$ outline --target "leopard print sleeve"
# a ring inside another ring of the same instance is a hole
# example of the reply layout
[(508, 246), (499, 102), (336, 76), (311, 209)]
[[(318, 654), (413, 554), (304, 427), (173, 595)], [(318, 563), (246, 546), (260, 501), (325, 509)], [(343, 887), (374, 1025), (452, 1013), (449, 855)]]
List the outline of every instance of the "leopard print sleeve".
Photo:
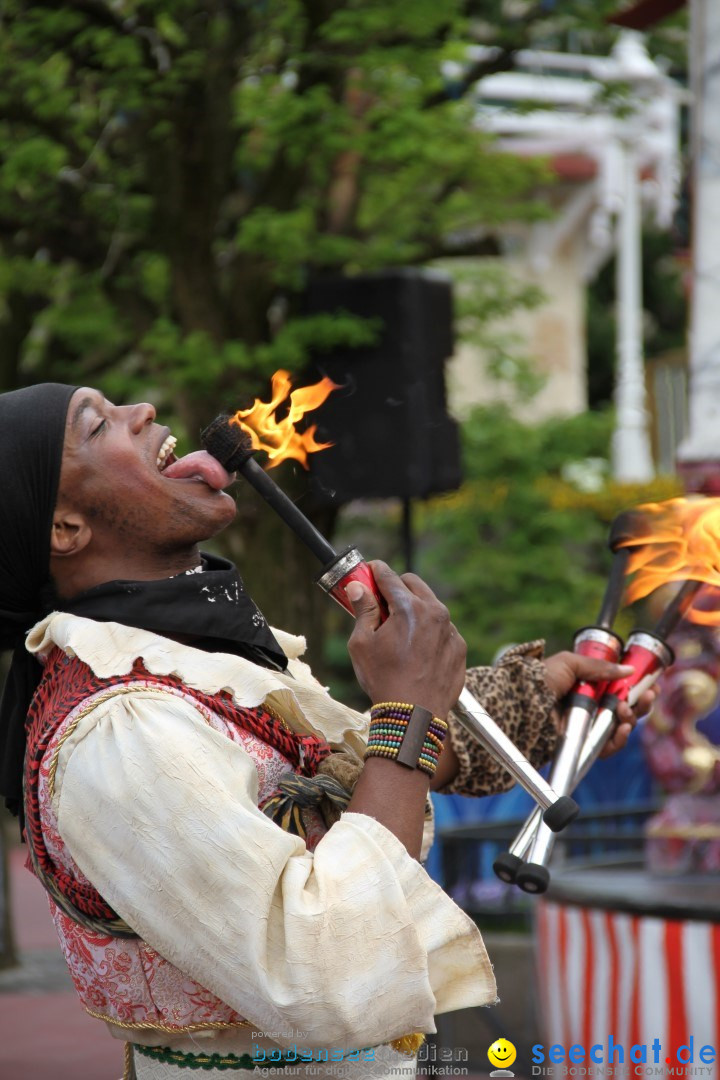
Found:
[[(557, 741), (557, 732), (552, 716), (555, 699), (546, 682), (543, 659), (544, 641), (535, 641), (508, 649), (494, 667), (478, 667), (467, 670), (466, 686), (515, 744), (523, 755), (536, 767), (540, 767), (552, 757)], [(480, 796), (497, 793), (510, 789), (515, 781), (499, 763), (465, 732), (452, 711), (449, 717), (449, 737), (459, 762), (459, 770), (453, 781), (441, 789), (441, 793)]]

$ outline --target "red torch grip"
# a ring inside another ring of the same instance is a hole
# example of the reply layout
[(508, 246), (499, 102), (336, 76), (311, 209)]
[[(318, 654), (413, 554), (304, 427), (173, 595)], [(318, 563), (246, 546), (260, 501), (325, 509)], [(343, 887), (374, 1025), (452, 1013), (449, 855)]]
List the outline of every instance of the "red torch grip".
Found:
[[(617, 662), (623, 647), (623, 642), (618, 636), (608, 629), (600, 627), (588, 627), (581, 630), (576, 634), (574, 644), (574, 652), (583, 656), (611, 662)], [(572, 691), (572, 695), (578, 695), (596, 701), (600, 701), (608, 686), (607, 682), (580, 682), (575, 684)]]
[(335, 599), (346, 610), (354, 616), (353, 606), (346, 594), (346, 587), (352, 581), (358, 581), (371, 590), (378, 602), (383, 623), (389, 614), (386, 602), (378, 588), (370, 568), (356, 548), (349, 548), (336, 557), (331, 563), (324, 567), (323, 571), (317, 581), (321, 588)]
[(622, 658), (622, 663), (634, 667), (633, 673), (612, 682), (606, 687), (604, 704), (611, 704), (613, 708), (618, 701), (627, 701), (631, 691), (635, 690), (637, 695), (653, 684), (660, 673), (672, 664), (674, 658), (672, 650), (662, 639), (648, 632), (634, 632), (629, 639), (627, 648)]
[(352, 581), (358, 581), (371, 590), (377, 600), (381, 615), (381, 622), (385, 621), (389, 614), (387, 603), (379, 591), (370, 567), (365, 562), (361, 562), (342, 578), (331, 591), (331, 595), (352, 614), (354, 614), (351, 602), (347, 598), (346, 591), (347, 585)]

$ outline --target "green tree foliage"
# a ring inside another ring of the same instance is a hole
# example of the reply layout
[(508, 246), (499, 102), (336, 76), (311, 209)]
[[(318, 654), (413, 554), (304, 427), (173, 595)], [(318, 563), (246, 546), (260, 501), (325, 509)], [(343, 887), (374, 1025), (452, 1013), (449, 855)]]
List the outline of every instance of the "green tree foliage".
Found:
[(441, 60), (456, 49), (466, 20), (462, 0), (334, 4), (285, 0), (250, 3), (144, 0), (112, 4), (94, 0), (62, 5), (8, 0), (2, 18), (0, 46), (4, 76), (0, 96), (0, 231), (3, 256), (0, 273), (6, 327), (17, 347), (5, 352), (3, 386), (47, 376), (98, 382), (119, 396), (152, 386), (158, 398), (169, 381), (185, 421), (196, 421), (199, 402), (245, 396), (279, 366), (299, 369), (312, 349), (367, 340), (371, 330), (348, 316), (303, 318), (296, 302), (309, 273), (336, 270), (351, 272), (425, 261), (446, 251), (446, 237), (481, 221), (493, 224), (523, 213), (530, 170), (509, 157), (484, 154), (485, 139), (472, 129), (470, 106), (443, 93)]
[[(6, 0), (0, 20), (0, 388), (49, 379), (96, 385), (117, 400), (141, 396), (154, 402), (193, 438), (220, 406), (242, 407), (277, 367), (300, 371), (311, 353), (370, 340), (377, 329), (345, 313), (303, 316), (301, 292), (311, 273), (369, 271), (389, 265), (420, 263), (456, 251), (473, 251), (479, 242), (457, 242), (480, 221), (492, 225), (533, 211), (526, 192), (537, 167), (486, 150), (487, 138), (474, 129), (465, 85), (445, 86), (441, 62), (464, 48), (470, 25), (465, 1), (335, 0), (176, 0), (77, 0), (68, 4)], [(233, 555), (257, 567), (255, 591), (273, 619), (295, 630), (308, 624), (310, 596), (296, 583), (310, 579), (312, 569), (250, 497), (231, 540)], [(302, 482), (285, 473), (280, 482), (301, 491)], [(284, 586), (280, 566), (287, 568), (292, 587)]]

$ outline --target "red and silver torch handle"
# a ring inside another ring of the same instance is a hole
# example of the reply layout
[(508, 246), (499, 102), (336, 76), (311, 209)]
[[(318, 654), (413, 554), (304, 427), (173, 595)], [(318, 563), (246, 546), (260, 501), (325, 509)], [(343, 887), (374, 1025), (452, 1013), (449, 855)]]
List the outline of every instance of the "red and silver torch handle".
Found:
[[(701, 582), (689, 580), (684, 582), (658, 622), (654, 631), (635, 631), (630, 637), (622, 662), (634, 667), (632, 674), (609, 684), (600, 703), (600, 708), (582, 751), (573, 788), (585, 776), (600, 754), (615, 726), (617, 704), (624, 700), (633, 707), (641, 695), (655, 683), (664, 670), (674, 662), (674, 654), (665, 640), (692, 605), (698, 591), (702, 586)], [(524, 891), (535, 893), (546, 891), (549, 880), (547, 867), (554, 841), (543, 829), (543, 842), (533, 849), (532, 860), (518, 869), (516, 881)], [(533, 843), (534, 832), (542, 826), (540, 815), (531, 815), (523, 829), (516, 839), (517, 854), (525, 855)]]
[[(583, 744), (588, 734), (594, 713), (607, 684), (581, 682), (576, 684), (570, 696), (564, 734), (550, 774), (549, 783), (557, 795), (566, 795), (572, 792)], [(574, 652), (580, 655), (617, 663), (624, 643), (614, 632), (602, 626), (592, 626), (578, 631), (574, 640)], [(500, 879), (508, 883), (514, 882), (535, 837), (527, 822), (507, 852), (500, 853), (492, 866)], [(536, 823), (542, 825), (539, 814)]]
[[(612, 523), (608, 539), (608, 545), (612, 553), (611, 569), (595, 626), (579, 631), (574, 639), (574, 651), (578, 654), (616, 663), (623, 648), (623, 642), (611, 629), (621, 603), (631, 544), (635, 536), (645, 532), (637, 510), (629, 510), (618, 515)], [(571, 693), (564, 735), (554, 762), (550, 778), (553, 788), (563, 795), (572, 791), (582, 745), (589, 731), (597, 705), (605, 690), (606, 683), (581, 683), (575, 685)], [(534, 833), (527, 822), (507, 853), (501, 853), (494, 862), (494, 871), (500, 879), (510, 883), (515, 881), (534, 840)], [(539, 819), (534, 819), (534, 829), (540, 824)]]
[[(538, 829), (542, 824), (542, 816), (536, 809), (528, 817), (521, 830), (517, 835), (510, 850), (522, 863), (523, 858), (529, 853), (535, 839)], [(578, 771), (574, 780), (573, 788), (583, 779), (598, 756), (594, 755), (592, 760), (583, 752), (578, 765)], [(632, 689), (628, 695), (627, 700), (630, 705), (634, 705), (643, 690), (648, 688), (647, 684), (641, 688)]]
[(622, 700), (634, 705), (642, 694), (653, 686), (659, 677), (674, 661), (674, 652), (665, 640), (691, 607), (697, 593), (702, 587), (702, 582), (687, 579), (681, 586), (652, 631), (637, 630), (630, 635), (622, 663), (635, 668), (631, 674), (609, 684), (601, 700), (598, 713), (583, 748), (578, 767), (578, 772), (587, 771), (599, 755), (613, 730), (617, 706)]
[[(471, 693), (464, 687), (455, 710), (458, 720), (469, 734), (479, 742), (529, 793), (539, 805), (538, 814), (553, 832), (563, 829), (577, 816), (578, 808), (574, 801), (566, 795), (558, 796), (551, 786), (527, 760)], [(348, 548), (325, 566), (317, 581), (320, 587), (353, 615), (353, 607), (346, 594), (347, 585), (355, 579), (371, 589), (379, 602), (384, 621), (388, 613), (386, 604), (379, 592), (371, 572), (357, 548)]]
[[(622, 663), (632, 665), (635, 669), (633, 673), (615, 681), (608, 686), (600, 703), (600, 707), (583, 747), (570, 790), (578, 784), (598, 758), (615, 727), (617, 706), (622, 700), (634, 705), (642, 694), (655, 683), (664, 670), (672, 664), (675, 656), (667, 643), (653, 633), (637, 630), (630, 635)], [(554, 838), (544, 827), (538, 815), (537, 833), (530, 835), (530, 859), (519, 868), (516, 877), (517, 886), (530, 893), (546, 892), (549, 881), (548, 863), (554, 846)]]
[(323, 569), (316, 581), (320, 588), (334, 599), (353, 616), (354, 614), (353, 606), (346, 593), (346, 589), (351, 581), (358, 581), (373, 593), (378, 603), (383, 622), (389, 614), (385, 599), (379, 591), (371, 570), (358, 549), (354, 547), (349, 547), (334, 557)]

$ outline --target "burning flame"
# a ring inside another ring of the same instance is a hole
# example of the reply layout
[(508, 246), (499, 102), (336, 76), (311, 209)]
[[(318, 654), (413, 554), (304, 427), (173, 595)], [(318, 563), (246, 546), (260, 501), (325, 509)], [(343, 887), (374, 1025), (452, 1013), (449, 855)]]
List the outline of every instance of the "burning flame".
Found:
[(627, 574), (633, 577), (626, 590), (625, 603), (630, 604), (643, 598), (661, 586), (690, 579), (702, 582), (711, 587), (703, 590), (685, 617), (694, 622), (706, 625), (720, 625), (720, 562), (720, 498), (675, 498), (666, 502), (639, 506), (635, 510), (642, 525), (622, 546), (630, 546), (632, 550), (628, 561)]
[[(305, 415), (321, 406), (332, 391), (338, 388), (327, 376), (316, 384), (290, 391), (292, 384), (288, 371), (278, 370), (271, 379), (272, 396), (268, 403), (256, 398), (252, 407), (246, 410), (240, 410), (231, 418), (230, 423), (237, 423), (251, 436), (253, 448), (267, 452), (269, 460), (268, 468), (274, 467), (288, 459), (295, 459), (306, 468), (308, 454), (326, 449), (334, 444), (316, 442), (314, 436), (317, 425), (312, 425), (302, 432), (296, 431), (295, 426)], [(275, 412), (285, 404), (288, 408), (287, 415), (281, 420), (276, 420)]]

